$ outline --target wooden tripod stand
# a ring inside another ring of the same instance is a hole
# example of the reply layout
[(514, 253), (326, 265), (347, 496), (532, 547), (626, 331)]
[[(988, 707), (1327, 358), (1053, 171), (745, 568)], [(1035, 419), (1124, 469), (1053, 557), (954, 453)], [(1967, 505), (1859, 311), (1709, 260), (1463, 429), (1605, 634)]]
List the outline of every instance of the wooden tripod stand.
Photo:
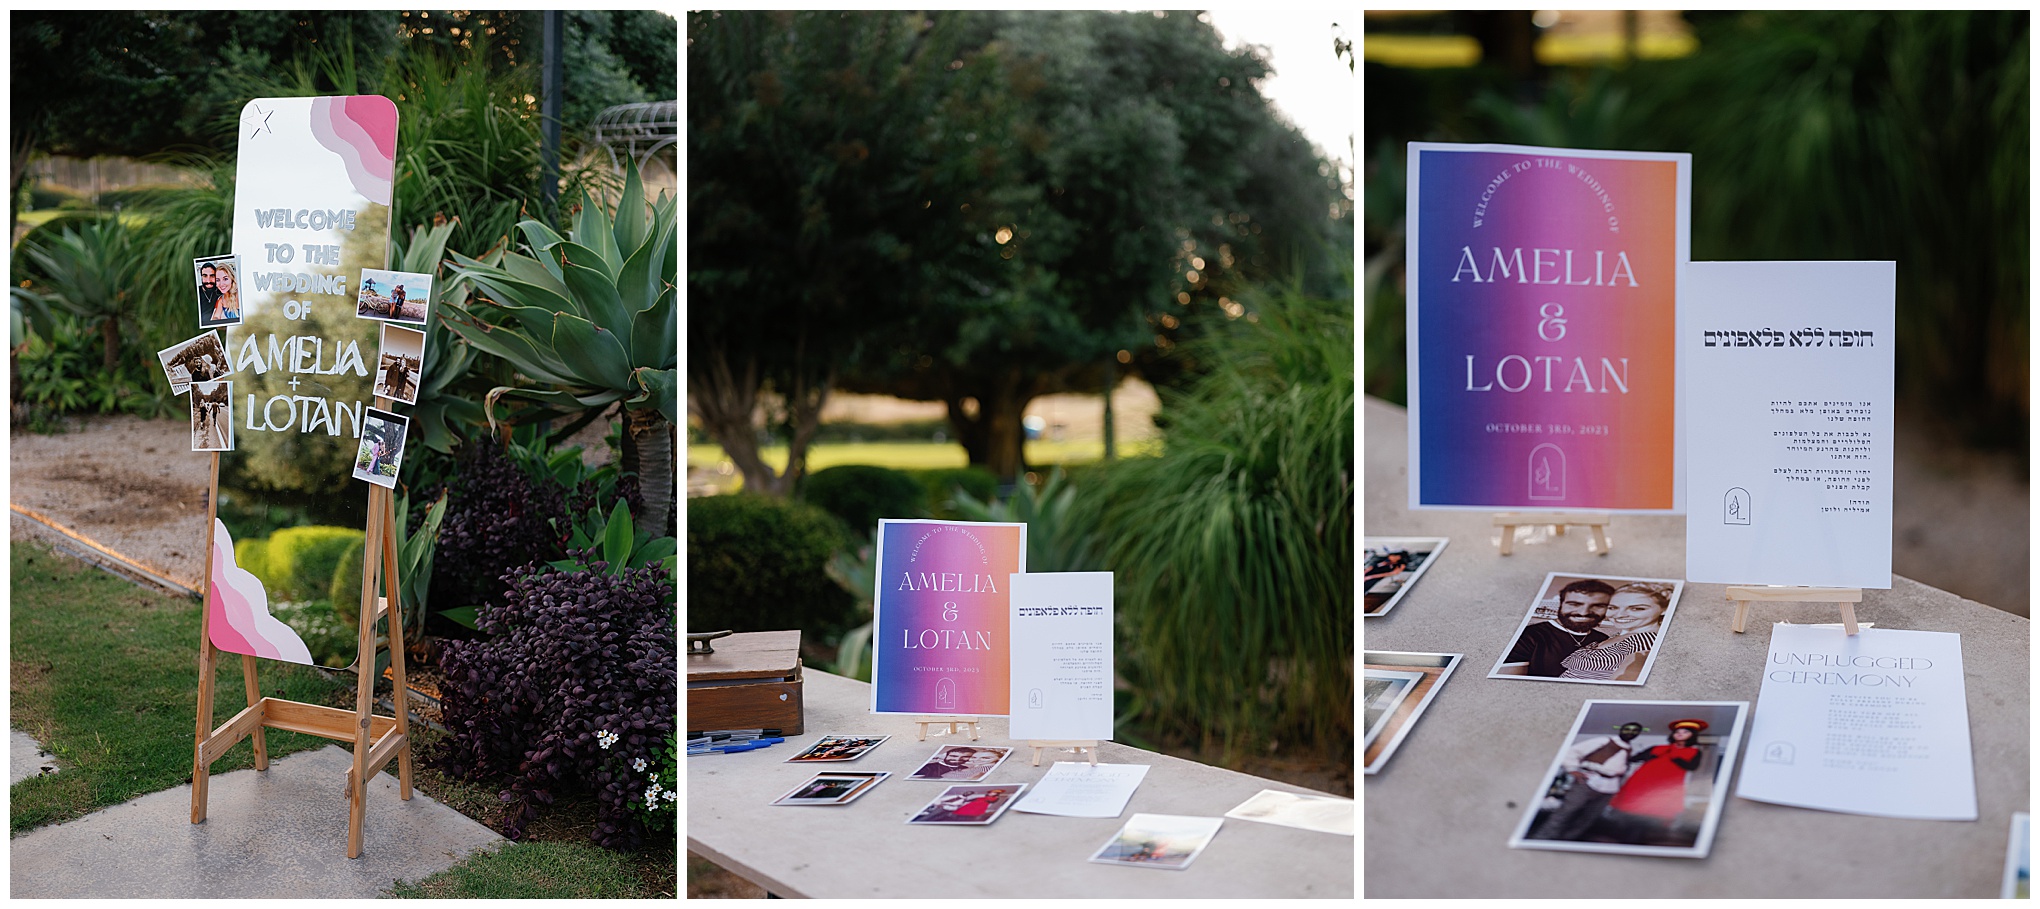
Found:
[[(261, 696), (256, 674), (257, 656), (242, 654), (248, 706), (217, 728), (212, 726), (214, 687), (219, 652), (211, 639), (212, 562), (219, 476), (219, 454), (213, 453), (208, 504), (206, 601), (202, 616), (191, 823), (205, 821), (209, 766), (245, 737), (252, 737), (257, 771), (268, 769), (264, 729), (275, 728), (353, 743), (353, 762), (346, 779), (349, 814), (347, 857), (360, 858), (367, 782), (395, 756), (397, 760), (401, 800), (412, 798), (412, 761), (409, 745), (405, 666), (393, 496), (391, 490), (371, 485), (358, 628), (356, 709), (351, 711)], [(389, 620), (391, 663), (394, 679), (395, 717), (375, 715), (373, 695), (377, 646), (374, 624), (386, 614)], [(378, 578), (386, 583), (387, 597), (377, 596)], [(388, 400), (378, 398), (378, 406), (388, 407)]]

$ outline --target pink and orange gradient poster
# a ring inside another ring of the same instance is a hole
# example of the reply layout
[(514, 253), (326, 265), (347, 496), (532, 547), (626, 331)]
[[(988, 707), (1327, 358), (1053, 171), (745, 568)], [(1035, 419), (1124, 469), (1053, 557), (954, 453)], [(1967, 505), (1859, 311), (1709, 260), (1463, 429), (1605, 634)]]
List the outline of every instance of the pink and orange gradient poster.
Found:
[(1413, 508), (1682, 511), (1685, 482), (1676, 436), (1679, 388), (1675, 336), (1679, 281), (1689, 255), (1690, 155), (1511, 146), (1411, 143), (1408, 156), (1406, 277), (1410, 503)]
[(1009, 636), (1011, 575), (1025, 572), (1025, 524), (906, 520), (880, 520), (877, 538), (874, 609), (872, 711), (878, 713), (1001, 716), (1008, 714), (1011, 642)]

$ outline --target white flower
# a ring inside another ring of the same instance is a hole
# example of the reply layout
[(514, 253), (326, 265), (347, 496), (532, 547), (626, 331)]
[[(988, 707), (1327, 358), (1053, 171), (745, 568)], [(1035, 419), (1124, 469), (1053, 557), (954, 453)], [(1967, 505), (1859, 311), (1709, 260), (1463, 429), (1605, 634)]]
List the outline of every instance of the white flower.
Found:
[(677, 800), (677, 792), (669, 790), (663, 792), (662, 796), (665, 800), (672, 801)]
[(619, 740), (619, 736), (606, 730), (602, 730), (597, 733), (597, 742), (599, 747), (605, 750), (609, 749), (615, 742)]
[(649, 775), (649, 780), (656, 784), (659, 778), (658, 774), (654, 773)]
[(638, 758), (633, 761), (632, 767), (634, 771), (643, 772), (646, 768), (647, 764), (643, 758)]

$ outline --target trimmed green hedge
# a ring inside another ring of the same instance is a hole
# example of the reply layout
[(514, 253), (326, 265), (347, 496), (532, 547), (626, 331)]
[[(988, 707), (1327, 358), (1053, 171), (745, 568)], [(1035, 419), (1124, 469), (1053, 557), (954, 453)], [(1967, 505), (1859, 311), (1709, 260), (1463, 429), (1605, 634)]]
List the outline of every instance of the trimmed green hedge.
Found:
[[(258, 575), (268, 590), (271, 602), (315, 600), (328, 596), (338, 566), (350, 546), (360, 547), (364, 532), (359, 529), (314, 525), (279, 529), (268, 539), (262, 569), (245, 563), (241, 566)], [(237, 560), (241, 550), (237, 544)]]
[(686, 511), (688, 575), (687, 627), (690, 632), (802, 629), (806, 641), (826, 641), (853, 622), (854, 598), (828, 577), (824, 569), (835, 552), (852, 540), (837, 519), (814, 505), (743, 493), (690, 499)]
[(932, 516), (943, 519), (961, 519), (961, 515), (949, 503), (958, 487), (979, 501), (988, 500), (996, 494), (998, 487), (997, 477), (985, 467), (964, 467), (960, 468), (940, 468), (908, 470), (904, 472), (920, 483), (925, 491)]
[(880, 518), (919, 518), (927, 516), (929, 495), (917, 479), (903, 471), (871, 465), (841, 465), (817, 471), (805, 479), (801, 494), (802, 499), (836, 516), (850, 529), (866, 539), (873, 536)]

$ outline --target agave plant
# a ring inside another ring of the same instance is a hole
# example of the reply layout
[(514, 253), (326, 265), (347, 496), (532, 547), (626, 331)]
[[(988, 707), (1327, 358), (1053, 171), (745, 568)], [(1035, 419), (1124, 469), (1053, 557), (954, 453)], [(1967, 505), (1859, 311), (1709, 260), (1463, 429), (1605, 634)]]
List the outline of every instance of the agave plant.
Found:
[(26, 245), (22, 251), (36, 265), (44, 291), (39, 295), (49, 303), (99, 328), (102, 342), (103, 367), (110, 372), (117, 364), (122, 323), (132, 322), (140, 296), (130, 288), (136, 268), (126, 227), (111, 217), (64, 229), (55, 239)]
[[(484, 404), (493, 427), (496, 400), (507, 395), (533, 402), (552, 413), (582, 415), (620, 405), (624, 423), (622, 468), (639, 474), (647, 508), (637, 519), (641, 534), (663, 536), (673, 503), (674, 430), (677, 422), (677, 335), (676, 310), (677, 238), (676, 201), (662, 192), (654, 205), (644, 204), (642, 185), (634, 164), (629, 168), (614, 218), (585, 197), (568, 238), (535, 220), (518, 224), (532, 255), (504, 251), (496, 264), (454, 255), (456, 279), (472, 280), (483, 292), (474, 308), (448, 303), (449, 326), (477, 349), (502, 358), (535, 386), (497, 386)], [(501, 317), (501, 322), (482, 319), (475, 310), (484, 304)]]

